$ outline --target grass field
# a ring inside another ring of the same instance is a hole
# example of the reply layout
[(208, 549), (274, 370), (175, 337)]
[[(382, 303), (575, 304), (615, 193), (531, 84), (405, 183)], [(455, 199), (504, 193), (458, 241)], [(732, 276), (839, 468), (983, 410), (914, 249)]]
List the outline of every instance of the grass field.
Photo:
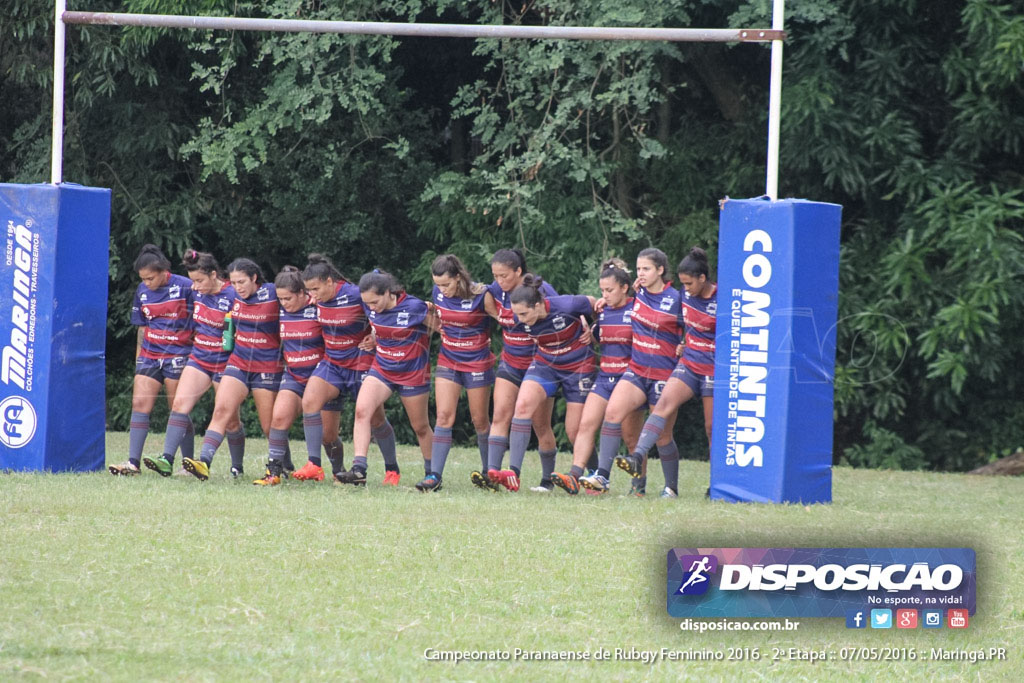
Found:
[[(116, 479), (108, 475), (0, 475), (0, 678), (237, 680), (246, 679), (554, 679), (572, 676), (615, 680), (744, 677), (793, 680), (907, 678), (1019, 680), (1024, 676), (1024, 479), (835, 469), (833, 505), (811, 507), (722, 504), (704, 501), (708, 465), (683, 462), (680, 500), (622, 498), (625, 475), (612, 475), (617, 491), (605, 497), (482, 493), (467, 482), (477, 457), (473, 450), (454, 449), (442, 493), (423, 495), (411, 488), (422, 472), (417, 450), (400, 448), (404, 479), (398, 490), (383, 490), (380, 456), (371, 455), (370, 485), (364, 490), (295, 482), (271, 490), (233, 483), (227, 476), (226, 448), (218, 456), (210, 482), (162, 478), (147, 471), (140, 478)], [(802, 620), (798, 632), (685, 633), (665, 611), (665, 553), (674, 546), (967, 546), (977, 549), (979, 610), (965, 631), (848, 631), (841, 619)], [(602, 648), (650, 649), (757, 648), (762, 659), (744, 662), (427, 662), (424, 650), (595, 650)], [(928, 661), (773, 661), (773, 648), (835, 651), (851, 646), (968, 649), (1007, 647), (1004, 662)], [(108, 434), (108, 463), (124, 459), (127, 435)], [(267, 443), (251, 439), (247, 469), (256, 475)], [(539, 467), (532, 454), (523, 481), (535, 485)]]

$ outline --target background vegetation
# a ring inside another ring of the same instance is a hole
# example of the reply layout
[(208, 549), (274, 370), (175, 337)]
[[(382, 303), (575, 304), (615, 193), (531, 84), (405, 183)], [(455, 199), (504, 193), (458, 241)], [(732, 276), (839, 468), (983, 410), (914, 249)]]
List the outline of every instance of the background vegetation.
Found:
[[(141, 244), (155, 241), (176, 260), (191, 245), (222, 257), (253, 256), (270, 272), (315, 250), (327, 252), (353, 276), (377, 264), (395, 271), (415, 294), (428, 292), (427, 265), (437, 252), (455, 251), (486, 281), (488, 257), (498, 247), (519, 246), (533, 268), (566, 292), (593, 292), (599, 259), (657, 244), (677, 259), (693, 243), (716, 248), (718, 198), (762, 194), (769, 50), (762, 46), (439, 40), (70, 27), (68, 53), (66, 179), (114, 189), (108, 332), (108, 422), (111, 429), (127, 428), (133, 344), (127, 306), (136, 281), (129, 265)], [(1023, 364), (1017, 362), (1024, 325), (1024, 214), (1021, 149), (1024, 139), (1024, 7), (1019, 0), (848, 0), (789, 0), (783, 101), (781, 195), (839, 203), (844, 209), (836, 405), (836, 457), (857, 466), (968, 469), (1024, 442)], [(767, 26), (769, 0), (634, 0), (552, 1), (360, 0), (332, 3), (310, 0), (91, 0), (76, 9), (385, 21), (664, 26)], [(53, 4), (47, 0), (7, 0), (0, 21), (0, 181), (28, 183), (48, 180)], [(688, 457), (705, 457), (706, 446), (695, 410), (677, 435)]]

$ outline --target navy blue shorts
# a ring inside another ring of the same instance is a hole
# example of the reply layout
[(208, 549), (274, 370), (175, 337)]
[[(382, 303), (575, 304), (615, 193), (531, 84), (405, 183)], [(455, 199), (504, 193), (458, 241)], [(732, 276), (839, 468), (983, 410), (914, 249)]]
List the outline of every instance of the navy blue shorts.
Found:
[(495, 381), (495, 372), (493, 368), (489, 368), (485, 371), (481, 372), (469, 372), (456, 370), (445, 366), (436, 365), (434, 375), (435, 379), (442, 379), (456, 383), (468, 390), (483, 387), (492, 386)]
[(271, 373), (247, 372), (242, 370), (236, 366), (228, 364), (222, 374), (225, 377), (231, 377), (240, 381), (251, 390), (262, 389), (277, 392), (282, 378), (282, 372)]
[(708, 376), (698, 375), (691, 370), (680, 363), (673, 371), (670, 378), (675, 378), (681, 381), (692, 390), (695, 396), (700, 397), (712, 397), (714, 388), (714, 380), (713, 376)]
[(621, 380), (634, 385), (643, 391), (647, 397), (649, 406), (653, 408), (657, 404), (667, 380), (658, 380), (641, 377), (629, 369), (621, 376)]
[[(303, 396), (306, 385), (298, 381), (291, 375), (287, 372), (285, 372), (278, 391), (289, 391), (296, 394), (301, 398)], [(340, 412), (344, 403), (344, 394), (340, 393), (335, 397), (323, 405), (322, 410), (336, 412)]]
[(165, 380), (178, 380), (186, 365), (189, 357), (188, 355), (183, 355), (160, 359), (147, 358), (140, 356), (136, 360), (135, 374), (151, 378), (161, 383)]
[(612, 392), (620, 379), (623, 378), (621, 374), (612, 375), (601, 372), (598, 376), (595, 381), (592, 391), (606, 401), (610, 399)]
[(341, 400), (346, 396), (352, 399), (356, 399), (366, 371), (362, 370), (354, 370), (336, 365), (325, 358), (318, 363), (311, 376), (320, 378), (335, 388), (339, 390), (339, 395), (336, 400)]
[(496, 377), (513, 383), (516, 387), (520, 386), (528, 369), (519, 369), (509, 366), (503, 359), (499, 361)]
[(390, 388), (393, 392), (397, 392), (401, 397), (409, 397), (421, 395), (430, 391), (430, 383), (421, 385), (413, 386), (400, 385), (387, 379), (375, 368), (371, 368), (366, 374), (375, 378)]
[(523, 382), (532, 381), (542, 386), (549, 398), (555, 395), (560, 388), (567, 403), (583, 403), (594, 385), (595, 372), (585, 373), (560, 371), (544, 363), (535, 362), (527, 369)]
[(186, 364), (186, 367), (192, 367), (206, 374), (215, 383), (219, 382), (224, 372), (215, 372), (208, 370), (200, 365), (194, 358), (190, 357)]

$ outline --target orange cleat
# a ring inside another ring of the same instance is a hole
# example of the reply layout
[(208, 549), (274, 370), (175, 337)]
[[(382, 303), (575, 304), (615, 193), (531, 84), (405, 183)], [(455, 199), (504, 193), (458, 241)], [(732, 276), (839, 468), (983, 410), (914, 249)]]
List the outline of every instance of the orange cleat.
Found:
[(290, 475), (295, 479), (301, 481), (311, 480), (314, 481), (323, 481), (325, 476), (323, 468), (312, 463), (312, 462), (308, 462), (300, 469), (295, 471)]
[(383, 485), (388, 486), (398, 486), (400, 481), (401, 476), (399, 472), (395, 471), (386, 471), (383, 481)]

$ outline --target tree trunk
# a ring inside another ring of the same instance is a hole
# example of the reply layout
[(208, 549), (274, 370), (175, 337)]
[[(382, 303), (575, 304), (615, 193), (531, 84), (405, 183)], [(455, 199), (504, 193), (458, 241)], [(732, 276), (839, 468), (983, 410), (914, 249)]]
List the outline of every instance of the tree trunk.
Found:
[(1024, 451), (1019, 451), (1011, 455), (973, 470), (968, 474), (989, 475), (1014, 476), (1024, 474)]

